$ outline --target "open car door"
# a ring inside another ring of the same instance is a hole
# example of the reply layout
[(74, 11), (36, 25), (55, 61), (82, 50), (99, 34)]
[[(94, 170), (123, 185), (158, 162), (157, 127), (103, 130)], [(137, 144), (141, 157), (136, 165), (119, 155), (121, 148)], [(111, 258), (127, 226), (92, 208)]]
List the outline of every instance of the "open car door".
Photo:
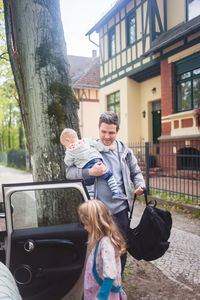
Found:
[(4, 238), (3, 247), (1, 246), (5, 251), (5, 263), (12, 273), (18, 285), (21, 296), (25, 300), (55, 300), (66, 299), (81, 300), (83, 295), (83, 270), (85, 262), (87, 249), (87, 233), (80, 223), (77, 211), (78, 206), (83, 202), (88, 200), (88, 195), (82, 181), (67, 181), (67, 182), (8, 184), (2, 185), (6, 217), (6, 234)]

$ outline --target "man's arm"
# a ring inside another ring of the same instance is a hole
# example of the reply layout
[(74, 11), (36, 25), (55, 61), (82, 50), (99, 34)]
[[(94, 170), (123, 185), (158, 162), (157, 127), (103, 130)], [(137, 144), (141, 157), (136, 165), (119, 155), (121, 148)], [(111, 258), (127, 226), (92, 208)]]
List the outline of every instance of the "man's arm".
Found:
[(90, 178), (90, 176), (88, 170), (90, 169), (84, 169), (78, 168), (74, 166), (72, 166), (67, 168), (66, 169), (66, 179), (72, 179), (74, 180), (79, 179), (83, 179), (85, 180)]
[(101, 162), (98, 162), (94, 164), (92, 168), (88, 169), (81, 169), (74, 166), (70, 167), (66, 169), (66, 178), (69, 179), (82, 179), (86, 180), (90, 178), (90, 176), (99, 176), (104, 175), (107, 171), (107, 169), (105, 165)]
[(139, 166), (136, 158), (133, 153), (131, 149), (128, 149), (129, 153), (128, 151), (127, 161), (130, 171), (130, 173), (131, 179), (135, 187), (135, 193), (138, 195), (142, 195), (143, 193), (143, 188), (145, 187), (145, 183), (144, 178), (142, 174), (141, 170)]

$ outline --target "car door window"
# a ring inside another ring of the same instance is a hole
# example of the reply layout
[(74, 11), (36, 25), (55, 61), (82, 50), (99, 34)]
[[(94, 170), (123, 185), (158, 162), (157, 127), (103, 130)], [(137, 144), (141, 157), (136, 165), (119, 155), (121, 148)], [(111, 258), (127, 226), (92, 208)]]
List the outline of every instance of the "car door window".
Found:
[(79, 190), (72, 187), (72, 188), (49, 189), (31, 190), (25, 190), (13, 192), (10, 198), (13, 211), (12, 216), (13, 225), (13, 229), (38, 228), (36, 227), (66, 224), (79, 222), (79, 219), (77, 209), (79, 205), (83, 202), (83, 197)]

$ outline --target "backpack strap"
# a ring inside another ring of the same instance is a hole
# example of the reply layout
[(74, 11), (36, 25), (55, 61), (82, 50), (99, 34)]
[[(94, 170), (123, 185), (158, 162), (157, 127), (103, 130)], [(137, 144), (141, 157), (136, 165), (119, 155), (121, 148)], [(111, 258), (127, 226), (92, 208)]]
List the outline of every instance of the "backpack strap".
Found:
[[(93, 263), (93, 267), (92, 269), (94, 277), (97, 282), (101, 287), (103, 283), (103, 280), (100, 278), (96, 269), (96, 258), (97, 252), (99, 247), (100, 239), (99, 239), (96, 245), (94, 255)], [(121, 290), (121, 286), (115, 286), (113, 285), (111, 289), (111, 292), (115, 293), (119, 293)]]
[[(135, 194), (134, 193), (134, 197), (132, 206), (129, 218), (129, 221), (131, 221), (133, 212), (134, 206), (136, 199), (137, 195)], [(145, 188), (142, 190), (144, 191), (144, 195), (146, 206), (148, 206), (149, 205), (147, 197), (147, 189)]]

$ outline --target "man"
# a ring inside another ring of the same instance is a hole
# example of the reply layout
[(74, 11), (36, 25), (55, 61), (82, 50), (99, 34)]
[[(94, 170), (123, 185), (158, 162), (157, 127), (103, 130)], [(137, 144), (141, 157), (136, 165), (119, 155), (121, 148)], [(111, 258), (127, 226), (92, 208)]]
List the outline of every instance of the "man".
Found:
[[(106, 173), (106, 166), (112, 171), (117, 181), (120, 192), (126, 194), (129, 200), (116, 199), (112, 199), (112, 194), (106, 181), (100, 177), (95, 180), (95, 199), (101, 200), (110, 210), (123, 233), (126, 235), (129, 225), (128, 212), (131, 208), (132, 204), (132, 195), (131, 180), (135, 187), (135, 193), (139, 195), (143, 194), (143, 189), (145, 185), (143, 176), (137, 162), (137, 160), (133, 154), (132, 150), (128, 148), (121, 142), (116, 140), (116, 137), (119, 130), (119, 120), (117, 115), (112, 112), (104, 112), (99, 119), (99, 135), (100, 141), (107, 146), (115, 145), (115, 151), (103, 152), (102, 153), (104, 164), (100, 162), (96, 163), (91, 169), (79, 169), (75, 167), (69, 167), (66, 171), (66, 179), (83, 179), (87, 181), (91, 176), (100, 176)], [(122, 260), (122, 270), (124, 269), (126, 261), (126, 255), (123, 255)]]

